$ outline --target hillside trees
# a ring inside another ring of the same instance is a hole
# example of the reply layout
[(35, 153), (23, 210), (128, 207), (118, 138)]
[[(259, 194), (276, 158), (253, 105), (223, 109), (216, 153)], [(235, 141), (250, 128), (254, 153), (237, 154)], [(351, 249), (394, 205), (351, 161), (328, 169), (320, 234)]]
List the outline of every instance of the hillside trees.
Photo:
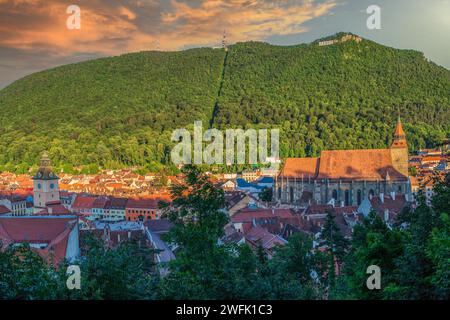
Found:
[(69, 65), (33, 74), (17, 81), (0, 92), (0, 148), (5, 151), (0, 156), (0, 169), (18, 170), (36, 163), (43, 149), (47, 149), (56, 165), (80, 166), (93, 164), (108, 169), (115, 165), (145, 167), (151, 163), (170, 164), (171, 134), (174, 129), (190, 127), (197, 119), (209, 124), (217, 101), (217, 108), (213, 126), (220, 129), (257, 127), (262, 128), (279, 128), (281, 133), (281, 156), (318, 156), (323, 149), (380, 148), (390, 145), (398, 112), (402, 118), (411, 150), (430, 146), (449, 136), (450, 110), (450, 71), (425, 60), (420, 52), (389, 48), (364, 39), (360, 44), (351, 41), (337, 45), (320, 47), (315, 44), (290, 46), (277, 46), (256, 42), (237, 43), (229, 48), (226, 66), (224, 71), (225, 50), (195, 49), (179, 52), (141, 52)]

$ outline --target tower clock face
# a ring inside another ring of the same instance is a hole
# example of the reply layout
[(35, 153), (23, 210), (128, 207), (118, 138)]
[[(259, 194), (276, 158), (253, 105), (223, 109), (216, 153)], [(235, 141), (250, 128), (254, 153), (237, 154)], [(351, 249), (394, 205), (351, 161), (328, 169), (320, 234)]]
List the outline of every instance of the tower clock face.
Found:
[(38, 189), (42, 189), (40, 188), (42, 187), (40, 183), (38, 185)]
[(52, 182), (50, 185), (51, 190), (52, 189), (54, 189), (54, 185), (55, 186)]

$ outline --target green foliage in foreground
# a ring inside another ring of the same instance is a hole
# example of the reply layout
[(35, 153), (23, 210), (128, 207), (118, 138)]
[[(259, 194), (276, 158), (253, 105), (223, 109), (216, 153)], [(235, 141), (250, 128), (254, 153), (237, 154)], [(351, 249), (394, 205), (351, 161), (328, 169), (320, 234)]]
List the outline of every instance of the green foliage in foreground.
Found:
[[(0, 252), (0, 298), (5, 299), (439, 299), (448, 300), (450, 296), (450, 175), (436, 187), (436, 195), (431, 209), (424, 205), (422, 199), (415, 210), (406, 210), (399, 217), (398, 225), (390, 228), (373, 212), (360, 224), (355, 227), (353, 238), (349, 245), (339, 232), (333, 218), (329, 215), (320, 241), (329, 249), (322, 252), (313, 249), (312, 239), (302, 234), (290, 236), (288, 245), (278, 249), (272, 259), (268, 259), (262, 248), (252, 251), (248, 246), (224, 245), (216, 240), (223, 235), (227, 218), (223, 210), (223, 192), (215, 188), (197, 168), (185, 166), (186, 184), (173, 187), (174, 205), (164, 209), (175, 226), (171, 231), (167, 240), (178, 244), (177, 257), (166, 266), (170, 272), (164, 278), (158, 274), (150, 258), (153, 252), (141, 248), (135, 243), (124, 243), (115, 249), (107, 249), (97, 240), (90, 238), (84, 240), (85, 254), (79, 263), (82, 275), (82, 289), (71, 291), (66, 289), (65, 265), (56, 271), (25, 246), (10, 248)], [(366, 286), (366, 270), (371, 264), (381, 267), (381, 290), (368, 290)], [(341, 272), (336, 275), (337, 263), (341, 264)]]
[(423, 54), (410, 50), (400, 50), (383, 46), (365, 39), (360, 44), (351, 41), (336, 45), (320, 47), (315, 44), (288, 46), (277, 46), (256, 42), (239, 43), (230, 47), (228, 53), (220, 49), (194, 49), (181, 52), (141, 52), (69, 65), (33, 74), (15, 82), (0, 92), (0, 169), (22, 172), (36, 163), (43, 148), (47, 148), (57, 165), (68, 171), (73, 170), (73, 166), (93, 165), (84, 170), (93, 171), (97, 168), (115, 168), (123, 166), (138, 166), (146, 170), (155, 169), (157, 164), (167, 164), (172, 146), (171, 135), (173, 129), (183, 128), (192, 129), (194, 120), (202, 120), (205, 130), (211, 124), (217, 128), (260, 127), (268, 128), (275, 127), (281, 130), (281, 156), (317, 156), (323, 149), (380, 148), (389, 145), (397, 115), (400, 110), (411, 150), (439, 143), (450, 133), (450, 71), (426, 60)]

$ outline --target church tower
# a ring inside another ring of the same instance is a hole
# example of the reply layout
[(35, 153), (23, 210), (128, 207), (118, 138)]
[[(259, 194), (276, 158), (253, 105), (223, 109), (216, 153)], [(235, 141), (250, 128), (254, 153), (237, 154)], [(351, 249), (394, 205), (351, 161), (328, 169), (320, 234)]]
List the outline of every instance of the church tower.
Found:
[(406, 137), (405, 133), (403, 129), (402, 124), (399, 117), (394, 134), (394, 138), (392, 144), (390, 148), (391, 153), (392, 163), (395, 169), (407, 177), (408, 175), (408, 149)]
[(33, 178), (34, 204), (34, 214), (40, 211), (46, 207), (46, 203), (53, 202), (60, 202), (59, 186), (58, 181), (59, 181), (59, 177), (55, 175), (53, 171), (51, 166), (51, 162), (46, 152), (44, 152), (40, 161), (40, 166), (36, 174)]

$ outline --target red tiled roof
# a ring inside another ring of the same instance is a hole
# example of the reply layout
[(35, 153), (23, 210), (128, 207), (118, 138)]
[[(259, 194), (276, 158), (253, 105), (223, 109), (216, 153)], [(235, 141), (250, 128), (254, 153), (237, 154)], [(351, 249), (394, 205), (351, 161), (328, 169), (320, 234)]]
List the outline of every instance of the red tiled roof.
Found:
[(440, 156), (426, 156), (422, 158), (422, 162), (438, 162), (442, 160), (442, 157)]
[(129, 199), (127, 204), (126, 206), (127, 210), (128, 208), (133, 209), (157, 209), (158, 207), (158, 200), (154, 199)]
[(111, 209), (125, 210), (128, 200), (127, 198), (118, 198), (112, 197), (111, 196), (110, 201), (109, 200), (104, 208)]
[(47, 207), (38, 212), (32, 215), (37, 216), (53, 216), (72, 215), (77, 215), (79, 214), (74, 214), (72, 213), (63, 206), (61, 205), (57, 205), (59, 206)]
[(77, 219), (72, 217), (63, 218), (49, 217), (2, 217), (0, 220), (0, 239), (4, 245), (15, 243), (23, 243), (23, 242), (39, 244), (46, 244), (45, 249), (35, 249), (35, 251), (43, 257), (56, 265), (65, 258), (66, 254), (68, 238), (71, 231), (77, 224)]
[(73, 209), (92, 209), (94, 202), (96, 198), (95, 197), (85, 196), (77, 196), (72, 206)]
[(396, 213), (400, 213), (402, 209), (406, 206), (406, 200), (404, 195), (396, 195), (394, 201), (392, 197), (384, 195), (384, 199), (383, 203), (379, 197), (373, 197), (370, 201), (372, 207), (379, 213), (384, 213), (385, 210), (389, 210), (391, 212)]
[(277, 217), (280, 218), (291, 218), (294, 216), (292, 210), (288, 209), (250, 209), (246, 208), (238, 212), (230, 218), (233, 223), (251, 222), (254, 219), (260, 219)]
[(60, 203), (56, 203), (52, 204), (47, 204), (47, 209), (50, 215), (63, 215), (70, 214), (70, 211)]
[(306, 215), (319, 214), (335, 213), (337, 214), (348, 213), (352, 213), (356, 211), (358, 207), (356, 206), (332, 207), (334, 206), (326, 204), (325, 205), (319, 204), (312, 204), (307, 208), (305, 213)]
[(109, 183), (105, 184), (106, 189), (107, 188), (120, 189), (124, 186), (123, 185), (122, 183)]
[(278, 236), (271, 233), (264, 228), (260, 227), (254, 227), (248, 231), (245, 235), (246, 240), (256, 244), (260, 244), (265, 250), (270, 250), (279, 245), (284, 245), (288, 242)]
[(284, 166), (281, 175), (284, 177), (297, 178), (301, 179), (303, 176), (303, 179), (308, 179), (309, 177), (313, 178), (317, 175), (319, 166), (318, 167), (319, 162), (319, 158), (286, 158)]
[(159, 219), (157, 220), (148, 220), (143, 224), (151, 231), (157, 233), (164, 233), (169, 232), (173, 225), (168, 219)]
[(359, 206), (346, 206), (342, 207), (335, 207), (333, 211), (337, 214), (345, 214), (343, 213), (349, 214), (357, 211), (358, 207)]
[(384, 180), (389, 172), (390, 180), (403, 180), (407, 178), (395, 169), (392, 164), (391, 153), (390, 149), (367, 149), (363, 150), (341, 150), (323, 151), (320, 158), (319, 172), (318, 179), (347, 179), (370, 180)]
[(334, 208), (333, 207), (332, 205), (326, 204), (312, 204), (306, 209), (305, 213), (306, 215), (321, 214), (325, 214), (328, 212), (332, 212)]
[(99, 198), (95, 198), (95, 199), (92, 206), (94, 208), (105, 208), (109, 200), (107, 197), (97, 197)]
[(335, 179), (384, 180), (389, 172), (389, 178), (393, 180), (403, 180), (407, 178), (393, 167), (390, 149), (363, 149), (361, 150), (328, 150), (322, 151), (320, 158), (287, 158), (282, 170), (281, 176), (300, 179), (316, 178), (321, 179)]

